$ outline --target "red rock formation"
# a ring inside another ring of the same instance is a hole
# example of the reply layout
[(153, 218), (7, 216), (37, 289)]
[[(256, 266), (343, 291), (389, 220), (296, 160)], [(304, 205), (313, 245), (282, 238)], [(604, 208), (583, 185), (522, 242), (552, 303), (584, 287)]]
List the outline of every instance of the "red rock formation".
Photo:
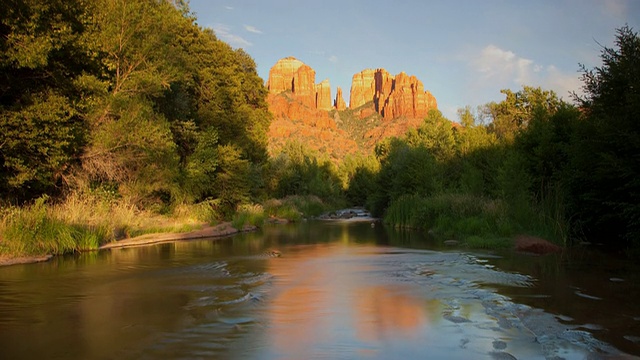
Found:
[(403, 72), (395, 76), (382, 69), (367, 69), (353, 76), (350, 97), (350, 112), (340, 113), (347, 108), (341, 88), (338, 88), (333, 106), (341, 112), (328, 112), (332, 109), (330, 84), (327, 79), (315, 85), (315, 70), (293, 57), (289, 57), (278, 61), (270, 70), (267, 86), (269, 90), (267, 101), (274, 117), (269, 130), (269, 151), (274, 155), (290, 139), (294, 139), (307, 145), (311, 148), (328, 154), (335, 160), (342, 159), (347, 154), (352, 154), (361, 151), (371, 151), (377, 142), (389, 136), (400, 136), (409, 129), (418, 127), (430, 109), (437, 109), (436, 99), (424, 87), (420, 80)]
[(406, 73), (402, 72), (395, 77), (394, 81), (393, 90), (382, 106), (378, 108), (383, 117), (388, 120), (404, 116), (410, 118), (423, 118), (427, 116), (429, 110), (437, 108), (436, 100), (430, 92), (424, 91), (424, 87), (421, 81), (414, 76), (408, 76)]
[(305, 64), (302, 64), (294, 74), (292, 85), (292, 91), (298, 101), (311, 108), (315, 108), (316, 104), (315, 72), (312, 68)]
[(315, 71), (307, 65), (293, 57), (288, 57), (278, 61), (270, 70), (269, 74), (269, 78), (266, 85), (270, 94), (279, 94), (285, 92), (291, 92), (293, 95), (293, 99), (313, 109), (330, 110), (332, 109), (330, 84), (328, 79), (323, 81), (319, 84), (315, 84)]
[(336, 98), (334, 102), (334, 106), (336, 110), (341, 111), (346, 109), (346, 104), (344, 100), (341, 87), (337, 87)]
[(295, 73), (304, 63), (292, 57), (286, 57), (288, 58), (281, 59), (270, 69), (269, 78), (266, 85), (270, 93), (274, 93), (277, 94), (286, 91), (292, 91), (293, 86), (292, 82)]
[(370, 69), (366, 69), (358, 73), (353, 75), (350, 93), (350, 102), (349, 107), (352, 109), (359, 107), (370, 101), (372, 101), (375, 93), (375, 85), (374, 76), (376, 70)]
[(423, 83), (414, 76), (409, 76), (403, 72), (393, 77), (384, 69), (366, 69), (352, 77), (350, 108), (354, 109), (361, 106), (370, 101), (374, 102), (375, 109), (386, 119), (392, 119), (400, 117), (417, 118), (423, 118), (427, 115), (429, 110), (437, 108), (436, 100), (430, 92), (424, 90)]
[(328, 111), (332, 109), (331, 93), (329, 80), (325, 79), (320, 83), (315, 85), (316, 98), (316, 102), (315, 104), (317, 109), (322, 110), (326, 110)]

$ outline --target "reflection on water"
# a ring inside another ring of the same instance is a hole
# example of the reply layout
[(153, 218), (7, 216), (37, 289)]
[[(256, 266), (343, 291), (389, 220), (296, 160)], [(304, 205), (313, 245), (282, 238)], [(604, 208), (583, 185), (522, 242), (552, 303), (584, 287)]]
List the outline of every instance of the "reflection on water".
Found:
[[(603, 320), (610, 311), (588, 303), (607, 303), (613, 296), (622, 306), (612, 313), (637, 316), (638, 305), (589, 286), (589, 280), (567, 277), (566, 263), (540, 258), (479, 255), (439, 249), (416, 233), (398, 233), (365, 224), (325, 223), (305, 223), (298, 225), (268, 227), (263, 231), (220, 240), (197, 240), (85, 254), (75, 257), (57, 258), (47, 263), (0, 268), (0, 357), (15, 359), (48, 358), (189, 359), (194, 358), (251, 359), (364, 358), (387, 359), (405, 358), (488, 359), (584, 358), (591, 353), (618, 354), (616, 349), (591, 337), (590, 332), (600, 335), (614, 325)], [(636, 282), (632, 275), (608, 271), (610, 290), (621, 289), (633, 297)], [(640, 336), (640, 331), (628, 328), (615, 338)], [(631, 353), (640, 353), (633, 342), (625, 339), (631, 345), (620, 348)], [(278, 249), (283, 255), (273, 259), (265, 250)], [(604, 274), (593, 271), (593, 278)]]

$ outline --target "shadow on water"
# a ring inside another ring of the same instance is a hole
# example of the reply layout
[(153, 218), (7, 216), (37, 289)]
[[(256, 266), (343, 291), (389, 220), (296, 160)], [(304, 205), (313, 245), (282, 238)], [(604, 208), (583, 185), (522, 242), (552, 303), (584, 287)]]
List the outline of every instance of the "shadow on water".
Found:
[[(417, 232), (400, 232), (364, 222), (305, 222), (298, 224), (268, 226), (259, 231), (228, 238), (178, 242), (97, 252), (55, 259), (51, 262), (0, 268), (0, 346), (3, 358), (21, 359), (42, 358), (82, 359), (87, 358), (146, 359), (219, 358), (224, 359), (341, 358), (422, 358), (473, 359), (585, 358), (591, 354), (620, 354), (606, 342), (628, 353), (640, 353), (635, 342), (638, 335), (637, 268), (578, 253), (555, 257), (531, 257), (515, 254), (488, 254), (463, 252), (441, 246)], [(606, 344), (590, 337), (591, 332)]]
[(539, 257), (513, 253), (506, 253), (490, 262), (506, 272), (517, 272), (530, 275), (536, 280), (534, 286), (526, 288), (499, 288), (500, 292), (512, 298), (518, 302), (542, 309), (557, 316), (564, 324), (576, 325), (592, 333), (598, 338), (615, 346), (625, 352), (640, 355), (640, 288), (640, 265), (628, 259), (587, 248), (581, 247), (560, 253)]

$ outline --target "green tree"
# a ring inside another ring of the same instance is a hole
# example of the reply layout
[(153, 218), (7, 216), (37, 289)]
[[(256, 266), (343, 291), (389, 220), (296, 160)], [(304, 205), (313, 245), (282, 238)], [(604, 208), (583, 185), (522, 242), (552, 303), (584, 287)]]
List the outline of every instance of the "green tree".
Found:
[(604, 48), (601, 52), (602, 66), (591, 69), (583, 68), (582, 82), (585, 95), (576, 97), (585, 116), (576, 132), (575, 146), (572, 155), (572, 166), (573, 174), (571, 178), (572, 210), (578, 216), (578, 223), (588, 236), (599, 239), (610, 239), (613, 244), (625, 247), (640, 248), (640, 241), (640, 151), (640, 100), (640, 36), (629, 27), (625, 26), (617, 30), (616, 48)]
[(485, 105), (482, 111), (484, 117), (488, 119), (488, 127), (491, 132), (495, 133), (498, 138), (509, 142), (513, 140), (518, 131), (526, 128), (536, 111), (545, 111), (549, 113), (554, 113), (561, 104), (555, 92), (527, 86), (524, 86), (523, 89), (515, 93), (508, 89), (500, 90), (506, 96), (505, 100), (498, 103), (493, 102)]
[(62, 1), (10, 0), (3, 4), (3, 14), (0, 18), (0, 196), (21, 200), (30, 199), (45, 193), (58, 193), (74, 165), (86, 138), (86, 127), (83, 120), (81, 92), (77, 85), (83, 74), (95, 71), (98, 65), (86, 42), (90, 25), (92, 5), (79, 0)]
[(407, 143), (414, 147), (423, 147), (431, 151), (436, 160), (443, 162), (451, 159), (455, 153), (455, 144), (453, 124), (450, 120), (443, 116), (439, 110), (431, 109), (423, 123), (416, 129), (409, 130), (405, 136)]

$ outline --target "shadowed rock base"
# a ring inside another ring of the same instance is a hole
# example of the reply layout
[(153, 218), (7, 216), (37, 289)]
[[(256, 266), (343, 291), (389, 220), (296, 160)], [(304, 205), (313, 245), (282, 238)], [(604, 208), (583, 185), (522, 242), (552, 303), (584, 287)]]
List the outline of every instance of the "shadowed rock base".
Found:
[(529, 253), (539, 255), (543, 255), (551, 253), (561, 252), (562, 248), (548, 241), (541, 238), (536, 237), (527, 235), (521, 235), (515, 238), (515, 251)]

